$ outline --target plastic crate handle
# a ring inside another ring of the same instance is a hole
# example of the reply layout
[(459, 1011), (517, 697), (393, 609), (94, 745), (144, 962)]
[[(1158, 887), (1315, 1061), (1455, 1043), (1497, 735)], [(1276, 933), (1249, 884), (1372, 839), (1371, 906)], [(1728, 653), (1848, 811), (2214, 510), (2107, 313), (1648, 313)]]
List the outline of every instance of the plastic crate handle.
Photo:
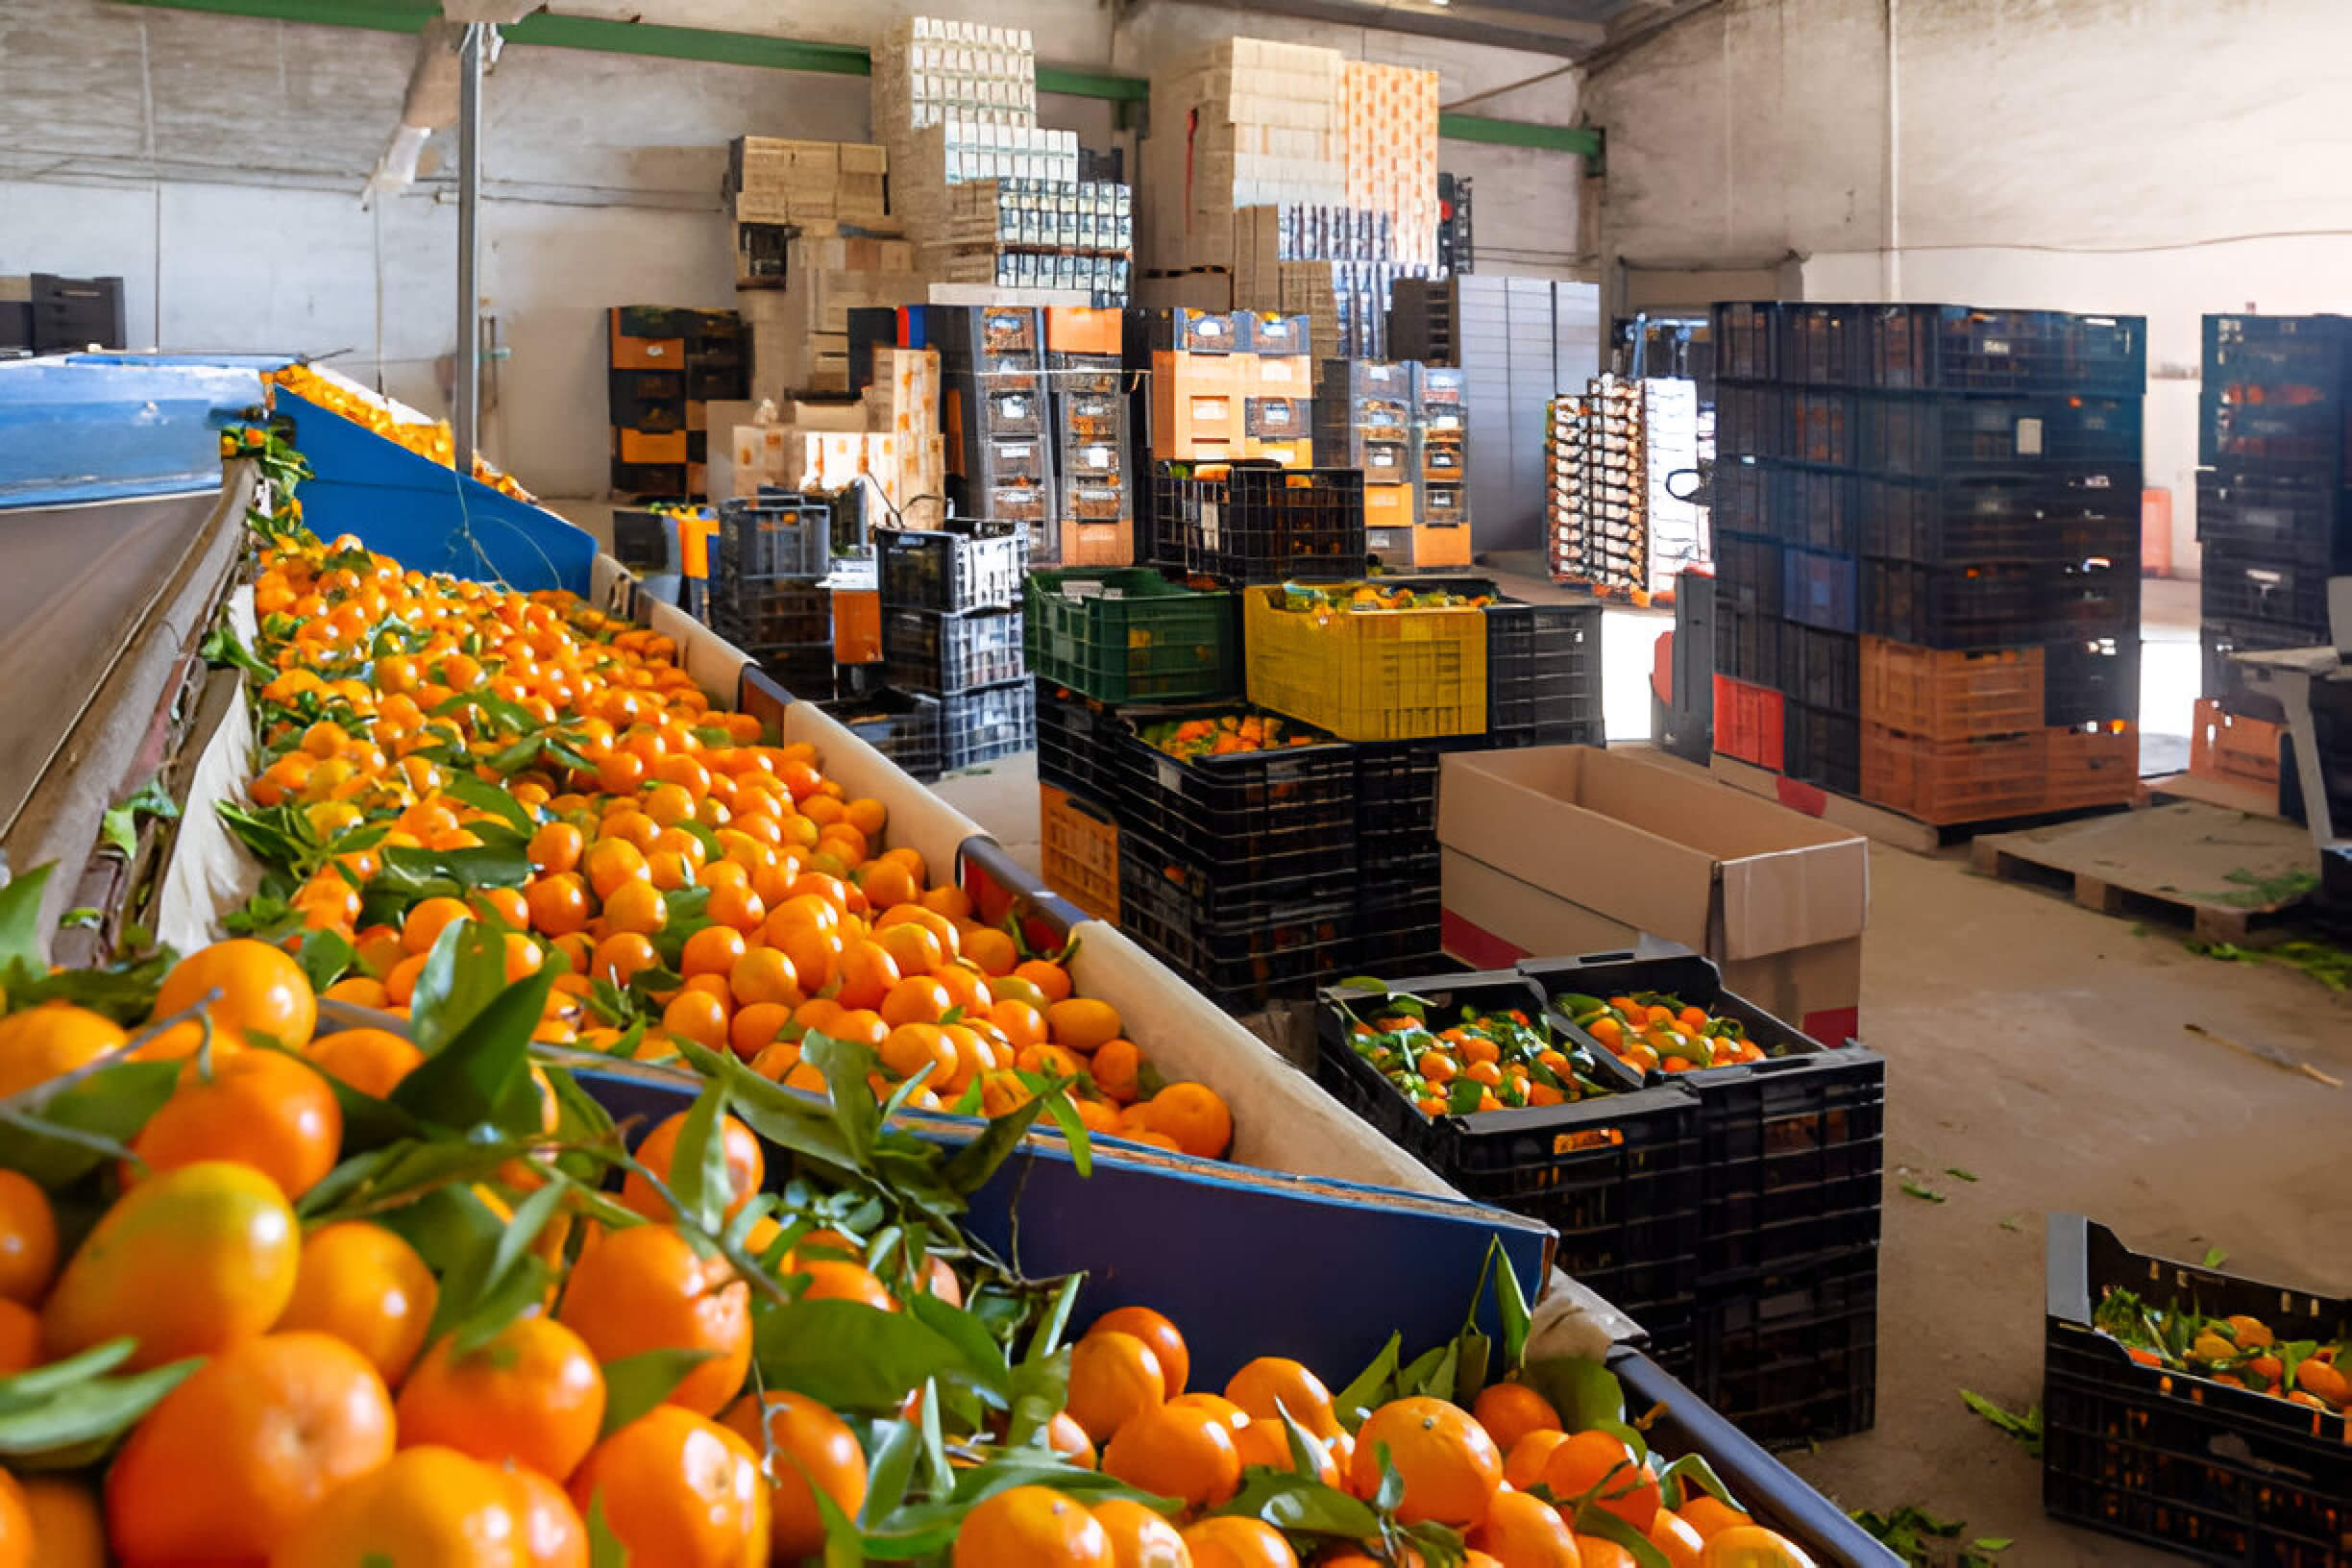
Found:
[(2050, 1213), (2046, 1221), (2046, 1312), (2049, 1318), (2088, 1328), (2093, 1320), (2088, 1270), (2088, 1222), (2081, 1213)]

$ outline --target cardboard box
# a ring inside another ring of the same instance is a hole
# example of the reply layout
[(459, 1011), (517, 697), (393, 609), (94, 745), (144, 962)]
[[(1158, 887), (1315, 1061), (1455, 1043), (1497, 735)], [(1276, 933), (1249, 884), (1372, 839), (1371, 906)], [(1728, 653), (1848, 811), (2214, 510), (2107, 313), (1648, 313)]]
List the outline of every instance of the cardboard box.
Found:
[(1728, 988), (1817, 1038), (1841, 1041), (1858, 1031), (1861, 942), (1869, 902), (1867, 840), (1712, 781), (1694, 778), (1626, 753), (1580, 746), (1447, 755), (1441, 761), (1438, 820), (1447, 947), (1478, 967), (1626, 947), (1645, 932), (1703, 952), (1721, 966)]

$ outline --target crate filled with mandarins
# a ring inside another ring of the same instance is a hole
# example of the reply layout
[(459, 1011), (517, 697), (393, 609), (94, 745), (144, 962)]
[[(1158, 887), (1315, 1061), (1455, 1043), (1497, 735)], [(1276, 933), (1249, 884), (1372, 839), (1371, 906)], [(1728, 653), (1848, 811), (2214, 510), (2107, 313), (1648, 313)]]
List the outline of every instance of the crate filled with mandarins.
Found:
[(1547, 1222), (1559, 1234), (1558, 1264), (1637, 1320), (1679, 1323), (1688, 1317), (1697, 1285), (1701, 1183), (1696, 1105), (1674, 1086), (1648, 1087), (1613, 1058), (1554, 1028), (1540, 988), (1511, 970), (1392, 980), (1350, 980), (1322, 990), (1317, 1002), (1317, 1083), (1465, 1195)]

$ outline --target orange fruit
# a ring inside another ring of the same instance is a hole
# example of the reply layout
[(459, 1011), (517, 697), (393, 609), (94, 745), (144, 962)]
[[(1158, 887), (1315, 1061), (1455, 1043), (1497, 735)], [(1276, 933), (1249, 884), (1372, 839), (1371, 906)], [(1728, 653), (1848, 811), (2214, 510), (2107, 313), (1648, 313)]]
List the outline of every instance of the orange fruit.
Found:
[(1037, 988), (1046, 997), (1048, 1004), (1069, 998), (1072, 988), (1068, 973), (1059, 965), (1043, 960), (1032, 959), (1017, 965), (1012, 972)]
[(306, 1059), (323, 1072), (365, 1095), (380, 1099), (387, 1097), (403, 1079), (425, 1060), (422, 1051), (407, 1040), (387, 1030), (364, 1028), (344, 1030), (316, 1039), (306, 1052)]
[(604, 1234), (581, 1252), (565, 1291), (558, 1320), (576, 1331), (601, 1363), (655, 1349), (700, 1349), (717, 1353), (689, 1372), (667, 1401), (698, 1415), (712, 1415), (735, 1399), (747, 1370), (751, 1346), (748, 1288), (720, 1257), (703, 1258), (683, 1233), (668, 1225), (649, 1224)]
[(791, 1261), (784, 1272), (809, 1274), (809, 1283), (801, 1290), (799, 1299), (855, 1301), (883, 1311), (897, 1311), (897, 1304), (877, 1277), (861, 1264), (845, 1260), (823, 1258)]
[(1122, 1035), (1123, 1030), (1118, 1012), (1108, 1003), (1092, 998), (1066, 997), (1050, 1003), (1045, 1012), (1052, 1041), (1082, 1053), (1090, 1053), (1104, 1043)]
[(1297, 1361), (1281, 1358), (1260, 1358), (1242, 1366), (1228, 1383), (1224, 1396), (1255, 1418), (1277, 1419), (1286, 1411), (1291, 1419), (1316, 1436), (1327, 1439), (1337, 1435), (1341, 1429), (1334, 1409), (1332, 1394), (1311, 1370)]
[(945, 966), (946, 951), (939, 937), (927, 926), (910, 920), (876, 929), (874, 941), (890, 953), (903, 976), (930, 975)]
[(527, 853), (533, 868), (544, 874), (570, 873), (579, 863), (585, 848), (584, 838), (579, 828), (572, 823), (558, 821), (543, 823), (536, 828), (528, 841)]
[(821, 1555), (826, 1544), (823, 1521), (814, 1497), (819, 1488), (845, 1514), (855, 1517), (867, 1491), (868, 1462), (852, 1430), (822, 1404), (796, 1393), (772, 1392), (741, 1400), (727, 1413), (724, 1424), (743, 1437), (760, 1458), (769, 1481), (771, 1559), (784, 1562)]
[(885, 1022), (896, 1026), (916, 1023), (933, 1025), (940, 1023), (956, 1005), (947, 986), (937, 976), (917, 975), (900, 979), (882, 1000), (879, 1012)]
[[(158, 993), (152, 1017), (161, 1018), (192, 1008), (211, 990), (222, 993), (203, 1009), (217, 1041), (244, 1045), (249, 1031), (297, 1052), (308, 1044), (316, 1024), (316, 998), (306, 978), (291, 955), (274, 945), (250, 939), (235, 939), (209, 945), (180, 961), (166, 976)], [(172, 1038), (184, 1038), (191, 1052), (200, 1034), (192, 1022), (170, 1032)], [(147, 1047), (160, 1057), (176, 1054), (159, 1040)]]
[(202, 1162), (228, 1160), (249, 1164), (270, 1178), (288, 1198), (299, 1198), (333, 1168), (342, 1137), (342, 1115), (331, 1086), (318, 1070), (299, 1059), (270, 1050), (248, 1050), (214, 1063), (208, 1079), (200, 1070), (200, 1062), (191, 1059), (181, 1073), (179, 1086), (129, 1145), (151, 1173), (163, 1173)]
[(0, 1018), (0, 1097), (6, 1097), (76, 1069), (127, 1042), (127, 1032), (100, 1014), (54, 1000)]
[(1703, 1568), (1815, 1568), (1812, 1557), (1777, 1532), (1752, 1524), (1734, 1526), (1707, 1539), (1700, 1560)]
[(1018, 960), (1017, 945), (1012, 936), (1003, 930), (982, 926), (965, 933), (962, 939), (963, 955), (976, 965), (983, 973), (993, 979), (1013, 974)]
[(651, 881), (631, 879), (617, 887), (604, 900), (602, 915), (607, 930), (616, 933), (633, 933), (649, 936), (659, 933), (668, 920), (667, 904), (662, 893)]
[(504, 1568), (520, 1564), (526, 1498), (502, 1472), (447, 1447), (406, 1446), (379, 1468), (347, 1481), (330, 1492), (270, 1556), (271, 1568), (402, 1568), (408, 1564), (445, 1565), (449, 1568)]
[(729, 1021), (726, 1004), (707, 990), (690, 987), (676, 993), (663, 1010), (661, 1028), (672, 1036), (685, 1038), (713, 1050), (728, 1048)]
[[(1235, 1437), (1244, 1467), (1259, 1466), (1284, 1472), (1299, 1471), (1300, 1467), (1290, 1448), (1288, 1428), (1279, 1418), (1253, 1418)], [(1308, 1472), (1320, 1482), (1338, 1488), (1343, 1482), (1338, 1464), (1326, 1447)]]
[(1095, 1444), (1107, 1444), (1125, 1422), (1165, 1402), (1166, 1392), (1164, 1370), (1150, 1345), (1131, 1335), (1117, 1332), (1091, 1332), (1072, 1347), (1067, 1410)]
[(766, 1003), (796, 1008), (805, 999), (788, 955), (771, 945), (750, 947), (729, 971), (729, 989), (738, 1005)]
[(1133, 1499), (1114, 1498), (1095, 1505), (1090, 1512), (1109, 1537), (1115, 1568), (1190, 1568), (1191, 1558), (1179, 1531), (1165, 1516)]
[(1096, 1451), (1084, 1430), (1066, 1411), (1057, 1411), (1045, 1430), (1048, 1446), (1083, 1468), (1095, 1468), (1097, 1463)]
[(443, 930), (453, 923), (474, 919), (473, 912), (458, 898), (433, 895), (423, 900), (411, 908), (401, 923), (401, 938), (404, 950), (413, 956), (429, 954)]
[(537, 1316), (516, 1319), (477, 1349), (459, 1353), (450, 1337), (434, 1342), (402, 1387), (396, 1405), (402, 1441), (438, 1443), (489, 1462), (521, 1464), (560, 1481), (568, 1477), (594, 1444), (605, 1409), (606, 1390), (600, 1367), (580, 1336), (559, 1322)]
[(28, 1178), (13, 1170), (0, 1170), (0, 1298), (29, 1304), (39, 1302), (56, 1272), (59, 1240), (55, 1215), (45, 1191)]
[(762, 1002), (740, 1006), (728, 1022), (728, 1044), (738, 1057), (747, 1062), (757, 1057), (763, 1048), (773, 1042), (792, 1020), (792, 1010), (782, 1004)]
[(41, 1324), (39, 1316), (32, 1308), (15, 1301), (0, 1299), (0, 1376), (9, 1376), (32, 1369), (41, 1362)]
[(1140, 1053), (1131, 1041), (1117, 1039), (1107, 1042), (1096, 1050), (1090, 1065), (1090, 1070), (1102, 1093), (1122, 1105), (1135, 1101), (1139, 1093)]
[(649, 940), (641, 933), (616, 932), (601, 939), (594, 949), (590, 970), (592, 978), (604, 978), (625, 989), (635, 974), (658, 966), (659, 957)]
[(1129, 1306), (1108, 1311), (1090, 1325), (1089, 1334), (1116, 1333), (1129, 1335), (1142, 1341), (1154, 1353), (1163, 1376), (1165, 1395), (1171, 1398), (1185, 1392), (1189, 1371), (1189, 1351), (1180, 1332), (1170, 1320), (1148, 1308)]
[(125, 1562), (232, 1561), (266, 1558), (285, 1546), (306, 1516), (342, 1483), (381, 1465), (394, 1452), (392, 1402), (374, 1369), (356, 1350), (327, 1335), (296, 1331), (250, 1339), (219, 1353), (175, 1388), (133, 1430), (107, 1475), (105, 1497), (110, 1543)]
[[(877, 1008), (901, 981), (900, 970), (889, 952), (876, 943), (862, 940), (846, 946), (841, 955), (838, 971), (840, 983), (834, 998), (843, 1008), (854, 1011)], [(913, 1021), (904, 1017), (894, 1021)]]
[(955, 1070), (956, 1053), (938, 1025), (925, 1022), (909, 1022), (894, 1027), (879, 1050), (883, 1066), (903, 1080), (929, 1067), (931, 1075), (927, 1082), (934, 1087), (944, 1085)]
[(1574, 1539), (1580, 1556), (1580, 1568), (1639, 1568), (1638, 1559), (1624, 1547), (1604, 1537), (1576, 1533)]
[(1677, 1509), (1682, 1518), (1698, 1531), (1703, 1540), (1710, 1540), (1716, 1535), (1733, 1527), (1753, 1524), (1752, 1517), (1707, 1493), (1699, 1492), (1685, 1497)]
[(1181, 1151), (1197, 1158), (1215, 1159), (1223, 1157), (1233, 1140), (1232, 1114), (1220, 1095), (1204, 1085), (1188, 1082), (1169, 1085), (1151, 1098), (1151, 1129), (1174, 1139)]
[(1213, 1411), (1237, 1433), (1245, 1432), (1257, 1419), (1223, 1395), (1194, 1391), (1172, 1397), (1168, 1403)]
[(1182, 1537), (1195, 1568), (1298, 1568), (1298, 1559), (1279, 1531), (1260, 1519), (1221, 1516), (1201, 1520), (1182, 1531)]
[(591, 1551), (586, 1524), (559, 1482), (538, 1471), (511, 1465), (501, 1472), (514, 1497), (514, 1506), (522, 1526), (521, 1568), (590, 1568)]
[(767, 1561), (771, 1532), (768, 1495), (759, 1458), (736, 1432), (667, 1403), (602, 1439), (572, 1476), (568, 1491), (583, 1519), (599, 1510), (630, 1560), (671, 1568), (755, 1568)]
[(1115, 1561), (1109, 1534), (1088, 1510), (1069, 1496), (1047, 1487), (1025, 1484), (994, 1494), (968, 1511), (955, 1539), (951, 1559), (954, 1568), (1115, 1568)]
[(562, 936), (586, 929), (592, 915), (587, 884), (576, 873), (566, 871), (542, 877), (532, 882), (525, 893), (529, 928), (548, 936)]
[(1665, 1556), (1671, 1568), (1700, 1568), (1705, 1542), (1699, 1530), (1673, 1510), (1661, 1507), (1655, 1516), (1648, 1532), (1649, 1541)]
[[(765, 1161), (760, 1142), (748, 1127), (730, 1115), (720, 1118), (721, 1139), (723, 1145), (729, 1195), (726, 1213), (730, 1219), (758, 1193), (765, 1175)], [(689, 1115), (681, 1112), (664, 1119), (649, 1131), (634, 1152), (636, 1162), (668, 1186), (676, 1143)], [(665, 1221), (674, 1217), (665, 1200), (643, 1175), (631, 1170), (624, 1182), (621, 1202), (650, 1220)]]
[(332, 1223), (310, 1234), (303, 1245), (294, 1294), (275, 1327), (280, 1331), (313, 1330), (339, 1338), (365, 1356), (388, 1385), (398, 1385), (419, 1354), (437, 1303), (437, 1286), (430, 1269), (406, 1241), (389, 1230), (362, 1221)]
[(1542, 1395), (1522, 1383), (1506, 1382), (1489, 1384), (1478, 1394), (1471, 1408), (1473, 1415), (1486, 1430), (1498, 1449), (1507, 1454), (1531, 1432), (1561, 1429), (1559, 1414)]
[(1502, 1479), (1502, 1457), (1485, 1432), (1466, 1412), (1444, 1401), (1419, 1396), (1391, 1401), (1374, 1411), (1357, 1432), (1351, 1469), (1352, 1490), (1370, 1497), (1382, 1481), (1380, 1451), (1385, 1447), (1389, 1460), (1404, 1482), (1404, 1493), (1395, 1512), (1403, 1523), (1435, 1521), (1462, 1530), (1481, 1523)]
[(1552, 1454), (1568, 1440), (1568, 1434), (1561, 1430), (1529, 1432), (1507, 1451), (1503, 1479), (1511, 1486), (1525, 1491), (1542, 1482), (1545, 1467)]
[(1661, 1505), (1661, 1486), (1626, 1443), (1606, 1432), (1589, 1431), (1575, 1433), (1549, 1456), (1541, 1481), (1563, 1506), (1589, 1496), (1597, 1506), (1622, 1518), (1646, 1534)]
[(1101, 1470), (1153, 1495), (1181, 1498), (1193, 1507), (1213, 1507), (1237, 1491), (1242, 1465), (1232, 1430), (1213, 1412), (1195, 1408), (1160, 1405), (1122, 1423), (1102, 1453)]
[[(24, 1513), (30, 1522), (30, 1540), (37, 1547), (37, 1555), (28, 1559), (37, 1568), (106, 1568), (108, 1554), (103, 1514), (94, 1494), (79, 1482), (49, 1476), (32, 1476), (14, 1483), (19, 1487)], [(7, 1544), (23, 1538), (0, 1524), (0, 1560), (6, 1560)], [(0, 1514), (6, 1513), (6, 1504), (0, 1504)]]
[(281, 1316), (297, 1285), (301, 1240), (294, 1215), (282, 1192), (257, 1169), (234, 1162), (204, 1162), (136, 1183), (106, 1213), (66, 1263), (41, 1311), (44, 1354), (59, 1359), (125, 1334), (139, 1341), (127, 1366), (137, 1371), (185, 1357), (216, 1353), (263, 1334)]
[(1556, 1508), (1520, 1490), (1502, 1490), (1491, 1501), (1484, 1520), (1466, 1536), (1466, 1545), (1489, 1555), (1510, 1568), (1580, 1568), (1575, 1537)]

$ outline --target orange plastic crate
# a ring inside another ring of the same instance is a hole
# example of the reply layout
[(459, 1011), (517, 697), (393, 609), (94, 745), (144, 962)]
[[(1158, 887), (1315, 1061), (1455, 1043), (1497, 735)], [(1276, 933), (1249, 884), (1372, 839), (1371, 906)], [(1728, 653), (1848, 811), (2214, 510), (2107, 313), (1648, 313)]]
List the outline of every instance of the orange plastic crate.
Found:
[(1717, 674), (1713, 678), (1714, 750), (1732, 759), (1777, 772), (1784, 766), (1785, 704), (1781, 692)]
[(1944, 741), (1904, 734), (1877, 724), (1865, 724), (1862, 733), (1861, 795), (1865, 799), (1937, 825), (2037, 813), (2046, 808), (2050, 732), (2039, 728), (2021, 734)]
[(2134, 724), (2117, 722), (2072, 728), (2054, 728), (2048, 731), (2048, 765), (2046, 809), (2056, 811), (2130, 803), (2137, 795), (2139, 778), (2139, 735)]
[(1047, 886), (1090, 915), (1115, 924), (1119, 915), (1118, 870), (1118, 829), (1109, 811), (1049, 785), (1041, 785), (1041, 873)]
[(1980, 652), (1937, 650), (1868, 636), (1861, 639), (1861, 721), (1922, 738), (1951, 742), (1977, 736), (2020, 733), (2044, 725), (2045, 655), (2040, 647)]
[(2191, 742), (2190, 773), (2276, 791), (2280, 781), (2280, 740), (2283, 724), (2225, 713), (2217, 699), (2200, 698), (2195, 702)]

